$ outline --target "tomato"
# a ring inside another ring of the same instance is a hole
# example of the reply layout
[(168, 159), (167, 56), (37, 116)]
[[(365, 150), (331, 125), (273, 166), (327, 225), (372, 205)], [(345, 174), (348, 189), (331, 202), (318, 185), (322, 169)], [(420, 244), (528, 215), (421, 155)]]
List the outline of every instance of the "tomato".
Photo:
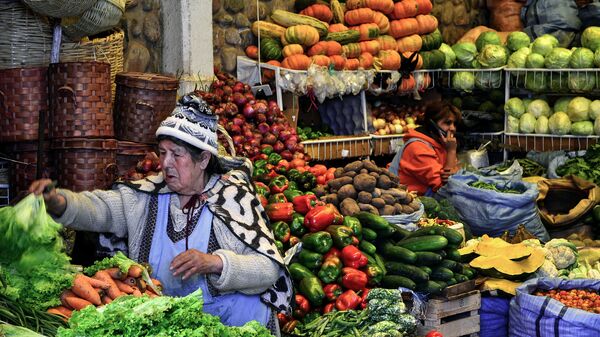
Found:
[(432, 330), (428, 332), (425, 337), (443, 337), (443, 335), (439, 332), (435, 330)]
[(325, 185), (326, 183), (326, 179), (325, 175), (320, 175), (316, 177), (316, 183), (321, 185)]

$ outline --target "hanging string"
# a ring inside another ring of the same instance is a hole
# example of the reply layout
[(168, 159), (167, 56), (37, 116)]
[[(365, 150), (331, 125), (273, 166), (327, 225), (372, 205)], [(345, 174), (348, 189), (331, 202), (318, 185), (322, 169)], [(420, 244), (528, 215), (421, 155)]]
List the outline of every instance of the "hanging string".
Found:
[(182, 209), (182, 211), (186, 216), (185, 239), (185, 251), (189, 250), (188, 239), (190, 234), (190, 230), (192, 227), (193, 216), (196, 211), (202, 207), (203, 203), (200, 195), (196, 194), (191, 196), (190, 200), (186, 203)]

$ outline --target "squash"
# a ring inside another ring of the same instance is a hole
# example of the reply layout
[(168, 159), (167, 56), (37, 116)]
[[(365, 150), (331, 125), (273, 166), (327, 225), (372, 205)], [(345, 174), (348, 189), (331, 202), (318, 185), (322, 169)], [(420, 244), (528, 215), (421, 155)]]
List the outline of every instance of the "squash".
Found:
[(367, 41), (359, 42), (361, 53), (369, 53), (373, 55), (377, 55), (379, 53), (380, 49), (379, 42), (376, 40), (369, 40), (371, 41)]
[(432, 15), (418, 15), (417, 14), (416, 19), (418, 23), (418, 32), (416, 32), (420, 35), (423, 35), (428, 34), (434, 31), (438, 28), (438, 21), (436, 17)]
[(347, 11), (356, 9), (368, 7), (367, 4), (367, 0), (346, 0), (346, 9)]
[(303, 54), (295, 54), (285, 58), (282, 62), (281, 67), (296, 70), (307, 70), (311, 63), (311, 58)]
[(319, 35), (318, 31), (314, 27), (307, 25), (296, 25), (287, 28), (285, 33), (283, 37), (289, 44), (300, 44), (304, 46), (309, 47), (313, 45), (319, 41)]
[(373, 19), (374, 11), (369, 8), (360, 8), (352, 10), (346, 12), (344, 18), (345, 23), (351, 26), (355, 26), (366, 23), (372, 23)]
[(342, 53), (342, 46), (339, 42), (335, 41), (326, 41), (327, 45), (327, 50), (326, 55), (328, 56), (337, 55), (341, 55)]
[(340, 55), (342, 52), (342, 46), (338, 42), (334, 41), (319, 41), (308, 50), (307, 53), (308, 56), (321, 55), (328, 55), (326, 56), (335, 55)]
[(469, 263), (470, 266), (476, 269), (481, 273), (487, 276), (506, 279), (515, 280), (525, 279), (540, 268), (543, 264), (545, 260), (545, 254), (543, 250), (539, 248), (534, 248), (530, 256), (519, 261), (514, 261), (508, 258), (504, 255), (488, 256), (480, 256), (476, 258)]
[(358, 31), (360, 34), (359, 41), (365, 41), (375, 39), (379, 36), (379, 27), (374, 23), (364, 23), (366, 24), (362, 24), (359, 26), (354, 26), (350, 27), (350, 29)]
[(512, 260), (517, 260), (529, 257), (533, 252), (534, 248), (525, 245), (521, 243), (513, 244), (507, 242), (499, 238), (491, 238), (487, 237), (482, 239), (474, 248), (473, 252), (481, 256), (485, 256), (489, 257), (494, 256), (503, 256)]
[(394, 10), (394, 1), (392, 0), (367, 0), (366, 3), (367, 3), (367, 7), (372, 9), (372, 10), (381, 12), (387, 15), (388, 14), (392, 13)]
[(379, 41), (380, 50), (397, 50), (397, 44), (396, 39), (395, 39), (389, 35), (380, 35), (377, 39), (378, 43)]
[(419, 35), (415, 34), (407, 36), (406, 36), (396, 40), (397, 44), (397, 51), (401, 53), (406, 52), (418, 52), (422, 47), (422, 39)]
[(276, 23), (284, 27), (291, 27), (299, 25), (306, 25), (311, 26), (317, 30), (319, 36), (322, 37), (326, 36), (328, 29), (328, 24), (315, 18), (306, 15), (298, 14), (283, 10), (274, 10), (271, 15), (271, 19)]
[(286, 27), (281, 26), (270, 22), (260, 20), (252, 23), (251, 29), (253, 34), (258, 37), (260, 31), (261, 38), (266, 37), (277, 39), (281, 38), (285, 32)]
[(409, 74), (409, 76), (407, 77), (402, 77), (398, 86), (397, 94), (404, 95), (413, 92), (416, 86), (413, 74)]
[(334, 69), (338, 71), (343, 70), (345, 67), (346, 62), (346, 58), (340, 55), (333, 55), (329, 56), (331, 63), (332, 64), (333, 64)]
[[(275, 78), (275, 71), (270, 69), (263, 69), (262, 72), (263, 77), (267, 82)], [(279, 61), (275, 60), (270, 60), (266, 63), (280, 68), (281, 64)]]
[(322, 55), (315, 55), (311, 57), (312, 59), (312, 63), (317, 64), (315, 65), (327, 67), (330, 65), (331, 61), (328, 56)]
[(252, 59), (258, 59), (258, 47), (255, 45), (249, 45), (245, 48), (245, 52), (246, 56)]
[(359, 44), (360, 43), (348, 43), (350, 44), (343, 45), (342, 48), (342, 54), (348, 58), (357, 58), (360, 56), (361, 52), (361, 48)]
[(264, 57), (265, 60), (278, 60), (282, 58), (282, 47), (279, 41), (275, 39), (271, 38), (262, 38), (260, 42), (260, 49), (261, 57)]
[(299, 14), (306, 15), (315, 18), (324, 22), (328, 23), (332, 20), (333, 14), (329, 6), (322, 4), (317, 3), (310, 6), (302, 10)]
[(342, 45), (355, 42), (358, 42), (360, 38), (360, 32), (356, 30), (352, 30), (348, 29), (350, 30), (339, 32), (329, 33), (325, 38), (325, 40), (330, 41), (336, 41)]
[(373, 68), (373, 67), (377, 68), (375, 62), (374, 56), (372, 54), (364, 52), (365, 53), (361, 53), (361, 54), (358, 59), (359, 59), (360, 64), (359, 68), (368, 69)]
[(330, 3), (330, 10), (331, 8), (333, 18), (332, 19), (334, 23), (344, 24), (344, 9), (343, 7), (338, 0), (331, 0)]
[(440, 69), (444, 67), (445, 59), (445, 54), (439, 50), (435, 50), (429, 51), (420, 52), (420, 54), (423, 59), (423, 69)]
[(380, 33), (380, 34), (384, 34), (388, 32), (389, 28), (389, 20), (387, 16), (380, 12), (374, 12), (373, 18), (373, 22), (379, 27)]
[(404, 1), (394, 3), (394, 8), (390, 15), (390, 18), (398, 20), (398, 19), (411, 18), (417, 15), (418, 10), (418, 6), (416, 0), (402, 0)]
[(285, 46), (284, 46), (282, 50), (283, 57), (288, 57), (292, 55), (299, 54), (303, 54), (304, 52), (302, 45), (298, 44), (289, 44)]
[(388, 34), (397, 39), (407, 36), (419, 33), (419, 24), (416, 18), (404, 18), (406, 19), (394, 20), (390, 21), (390, 28)]
[(417, 15), (423, 15), (430, 14), (433, 8), (433, 4), (432, 4), (431, 0), (416, 0), (417, 4)]
[(360, 66), (360, 62), (358, 58), (347, 58), (345, 64), (344, 69), (347, 70), (357, 70)]
[(341, 32), (349, 30), (349, 28), (343, 24), (339, 23), (334, 23), (336, 24), (331, 24), (328, 29), (328, 36), (330, 32), (331, 33)]
[(517, 282), (504, 279), (492, 278), (486, 278), (481, 286), (481, 290), (494, 291), (500, 290), (505, 293), (515, 296), (516, 294), (516, 288), (520, 286), (523, 282)]
[(425, 35), (421, 37), (422, 41), (422, 46), (421, 50), (425, 51), (429, 51), (434, 50), (439, 48), (443, 42), (443, 39), (441, 34), (439, 30), (437, 29), (432, 32), (432, 33)]
[(381, 63), (381, 69), (388, 70), (396, 70), (400, 69), (401, 59), (400, 55), (397, 51), (393, 50), (383, 50), (379, 52), (378, 57)]

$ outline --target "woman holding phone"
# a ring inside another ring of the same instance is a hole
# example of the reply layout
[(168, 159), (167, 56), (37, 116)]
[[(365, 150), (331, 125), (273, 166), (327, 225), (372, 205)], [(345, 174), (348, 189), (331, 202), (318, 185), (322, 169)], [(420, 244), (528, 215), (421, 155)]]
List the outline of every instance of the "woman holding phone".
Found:
[(447, 182), (448, 178), (458, 170), (457, 149), (457, 142), (455, 136), (456, 126), (461, 120), (461, 111), (449, 103), (444, 101), (428, 104), (419, 128), (411, 129), (404, 135), (404, 145), (399, 149), (390, 166), (390, 171), (398, 175), (401, 183), (407, 185), (409, 191), (415, 191), (420, 195), (431, 195)]

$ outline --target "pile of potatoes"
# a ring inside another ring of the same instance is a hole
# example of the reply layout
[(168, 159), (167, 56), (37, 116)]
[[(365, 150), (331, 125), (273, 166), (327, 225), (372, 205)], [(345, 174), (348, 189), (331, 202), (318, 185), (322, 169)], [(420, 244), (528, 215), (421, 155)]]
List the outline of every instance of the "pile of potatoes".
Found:
[(342, 215), (352, 215), (362, 211), (367, 211), (379, 215), (387, 215), (410, 214), (420, 209), (421, 203), (414, 195), (406, 190), (406, 186), (399, 184), (398, 177), (386, 169), (379, 167), (370, 160), (359, 160), (348, 164), (342, 168), (337, 168), (334, 174), (334, 179), (327, 182), (328, 192), (320, 190), (317, 194), (324, 202), (334, 204), (339, 208)]

